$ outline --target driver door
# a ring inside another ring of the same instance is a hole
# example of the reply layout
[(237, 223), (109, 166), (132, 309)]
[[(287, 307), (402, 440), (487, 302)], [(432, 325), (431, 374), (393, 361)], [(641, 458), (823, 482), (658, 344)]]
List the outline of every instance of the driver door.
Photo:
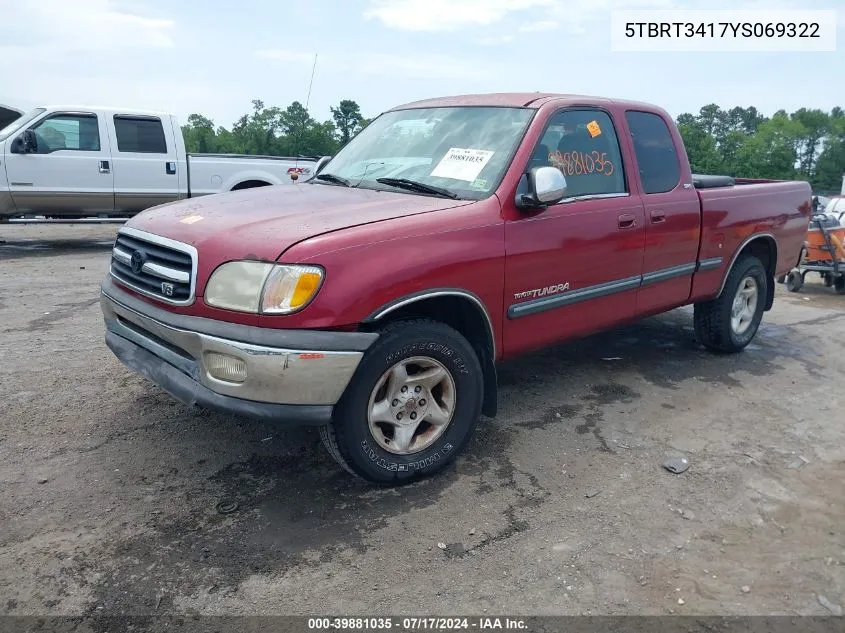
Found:
[(23, 214), (66, 215), (78, 213), (108, 213), (114, 210), (114, 185), (108, 139), (102, 120), (95, 113), (79, 112), (69, 113), (56, 112), (48, 115), (28, 127), (34, 131), (37, 142), (35, 151), (22, 153), (21, 137), (7, 144), (5, 164), (11, 194), (18, 212)]
[(629, 188), (625, 177), (626, 167), (616, 131), (617, 126), (607, 111), (586, 107), (574, 107), (561, 110), (552, 116), (524, 171), (536, 166), (552, 166), (562, 170), (567, 182), (567, 195), (561, 202), (533, 212), (518, 211), (513, 202), (507, 201), (505, 232), (506, 260), (504, 347), (507, 355), (515, 355), (568, 338), (607, 328), (635, 314), (642, 270), (645, 237), (643, 204), (639, 194)]

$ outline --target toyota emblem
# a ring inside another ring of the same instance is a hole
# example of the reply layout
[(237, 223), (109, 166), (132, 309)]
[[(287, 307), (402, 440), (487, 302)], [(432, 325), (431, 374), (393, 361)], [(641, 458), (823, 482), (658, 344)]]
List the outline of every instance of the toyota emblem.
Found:
[(131, 267), (132, 271), (136, 274), (140, 274), (144, 263), (144, 254), (140, 251), (137, 250), (132, 253), (131, 258)]

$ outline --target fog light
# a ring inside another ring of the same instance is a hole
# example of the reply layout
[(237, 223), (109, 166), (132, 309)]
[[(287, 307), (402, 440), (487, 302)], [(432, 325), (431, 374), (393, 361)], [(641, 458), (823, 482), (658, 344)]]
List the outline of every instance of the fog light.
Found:
[(243, 383), (247, 377), (247, 371), (245, 362), (238, 358), (223, 354), (208, 351), (205, 355), (205, 363), (208, 374), (215, 379), (227, 382), (236, 383)]

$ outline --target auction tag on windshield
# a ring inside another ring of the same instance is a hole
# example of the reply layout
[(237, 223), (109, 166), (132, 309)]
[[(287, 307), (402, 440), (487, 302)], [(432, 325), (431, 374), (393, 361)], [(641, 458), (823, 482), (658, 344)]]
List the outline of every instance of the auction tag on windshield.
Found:
[(601, 134), (601, 128), (596, 120), (591, 120), (586, 126), (587, 129), (591, 137), (595, 138)]
[(495, 151), (471, 149), (451, 148), (429, 175), (436, 177), (442, 177), (470, 182), (474, 181), (493, 155)]
[(190, 224), (203, 220), (203, 216), (197, 215), (192, 215), (183, 218), (179, 220), (181, 223)]

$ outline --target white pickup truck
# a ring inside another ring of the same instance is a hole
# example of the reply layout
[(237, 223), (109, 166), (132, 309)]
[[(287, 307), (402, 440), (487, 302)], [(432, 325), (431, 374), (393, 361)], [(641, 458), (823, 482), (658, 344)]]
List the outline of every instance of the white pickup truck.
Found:
[(0, 131), (0, 221), (19, 216), (41, 216), (64, 219), (87, 217), (128, 217), (149, 207), (180, 199), (246, 188), (308, 181), (330, 157), (282, 157), (220, 154), (188, 154), (177, 118), (171, 114), (108, 108), (52, 106), (37, 108), (17, 118)]

